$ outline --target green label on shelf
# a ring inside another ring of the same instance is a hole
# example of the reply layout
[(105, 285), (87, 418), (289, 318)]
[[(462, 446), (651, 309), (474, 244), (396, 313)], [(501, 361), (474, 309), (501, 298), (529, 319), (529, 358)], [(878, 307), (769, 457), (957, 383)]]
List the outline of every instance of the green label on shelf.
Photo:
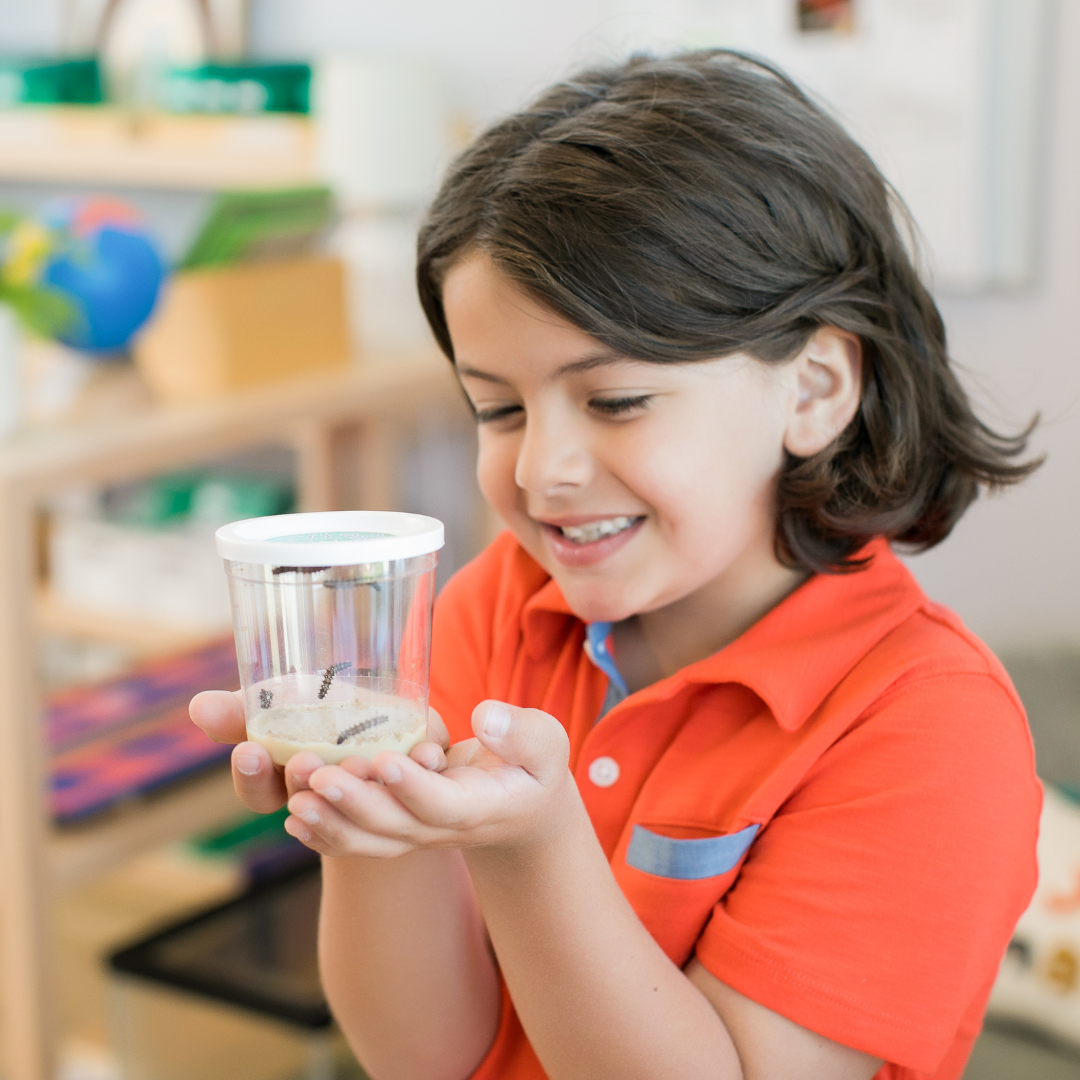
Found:
[(269, 538), (269, 542), (310, 543), (360, 541), (393, 537), (393, 534), (380, 532), (346, 531), (336, 531), (334, 532), (321, 532), (294, 534)]
[(305, 114), (309, 112), (311, 69), (307, 63), (258, 64), (221, 62), (205, 64), (189, 68), (174, 68), (165, 74), (158, 88), (158, 103), (167, 111), (181, 113), (228, 113), (246, 115), (281, 112)]

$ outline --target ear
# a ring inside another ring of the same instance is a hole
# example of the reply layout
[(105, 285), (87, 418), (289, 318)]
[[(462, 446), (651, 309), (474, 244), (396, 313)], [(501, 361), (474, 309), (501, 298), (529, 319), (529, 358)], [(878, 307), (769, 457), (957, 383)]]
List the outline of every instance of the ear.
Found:
[(862, 344), (856, 335), (830, 326), (823, 326), (817, 330), (791, 364), (788, 374), (794, 393), (784, 437), (784, 448), (795, 457), (809, 457), (826, 448), (846, 427), (855, 415), (860, 402), (862, 386)]

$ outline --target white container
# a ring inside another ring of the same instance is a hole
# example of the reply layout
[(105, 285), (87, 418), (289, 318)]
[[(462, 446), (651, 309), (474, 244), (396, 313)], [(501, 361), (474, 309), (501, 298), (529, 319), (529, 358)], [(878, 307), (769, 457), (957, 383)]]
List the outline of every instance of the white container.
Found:
[(231, 621), (228, 591), (221, 577), (220, 564), (209, 544), (211, 529), (197, 523), (176, 528), (145, 528), (107, 520), (96, 513), (60, 513), (54, 516), (49, 543), (50, 583), (55, 595), (74, 607), (174, 626), (189, 632), (214, 634), (227, 629)]
[(438, 551), (444, 544), (443, 524), (433, 518), (403, 513), (354, 511), (284, 515), (253, 519), (224, 526), (216, 534), (218, 554), (226, 560), (248, 737), (266, 746), (276, 764), (283, 765), (298, 751), (312, 751), (330, 764), (351, 756), (373, 757), (385, 749), (407, 753), (426, 737), (431, 622)]
[(318, 63), (313, 90), (319, 169), (347, 210), (358, 208), (417, 207), (427, 202), (437, 187), (439, 176), (449, 156), (450, 126), (445, 106), (446, 88), (440, 73), (430, 61), (411, 55), (338, 55), (324, 58)]

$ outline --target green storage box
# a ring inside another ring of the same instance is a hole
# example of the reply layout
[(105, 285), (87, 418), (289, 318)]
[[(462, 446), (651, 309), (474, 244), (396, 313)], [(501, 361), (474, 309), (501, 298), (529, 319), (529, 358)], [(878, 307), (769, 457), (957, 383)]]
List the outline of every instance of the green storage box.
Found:
[(18, 57), (0, 57), (0, 107), (10, 107), (27, 104), (74, 104), (85, 105), (100, 104), (103, 99), (101, 78), (97, 60), (93, 58), (58, 60)]

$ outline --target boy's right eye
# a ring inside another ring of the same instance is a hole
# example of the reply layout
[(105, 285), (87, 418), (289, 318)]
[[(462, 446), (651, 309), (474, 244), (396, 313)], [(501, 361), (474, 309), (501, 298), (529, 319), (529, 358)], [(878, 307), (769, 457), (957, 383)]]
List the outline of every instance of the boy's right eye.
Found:
[(477, 424), (485, 424), (503, 419), (522, 411), (521, 405), (504, 405), (483, 409), (475, 409), (474, 413)]

